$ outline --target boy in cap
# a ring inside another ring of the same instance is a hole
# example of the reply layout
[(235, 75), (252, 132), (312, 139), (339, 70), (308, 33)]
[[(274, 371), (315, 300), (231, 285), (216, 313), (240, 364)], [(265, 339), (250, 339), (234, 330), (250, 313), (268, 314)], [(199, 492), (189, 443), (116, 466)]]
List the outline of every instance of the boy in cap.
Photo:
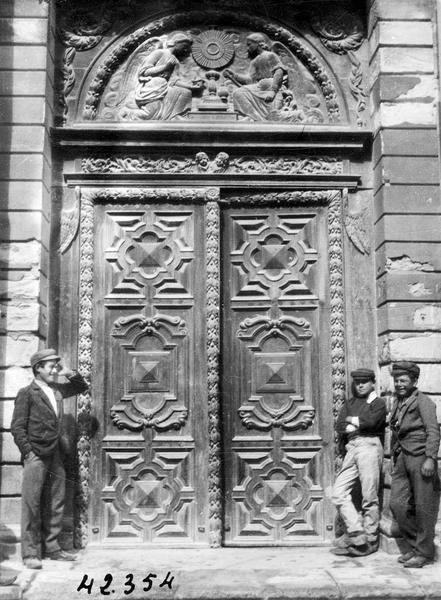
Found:
[[(63, 455), (68, 449), (67, 439), (63, 434), (63, 399), (86, 391), (89, 388), (81, 375), (61, 366), (60, 357), (54, 349), (44, 349), (33, 354), (30, 361), (35, 379), (26, 387), (19, 390), (15, 403), (11, 426), (11, 432), (24, 460), (22, 491), (21, 539), (23, 561), (26, 567), (33, 569), (42, 569), (41, 552), (43, 545), (43, 556), (50, 559), (66, 561), (75, 560), (75, 555), (63, 551), (60, 547), (58, 541), (63, 514), (65, 489), (65, 472), (63, 462)], [(68, 383), (58, 383), (58, 376), (67, 377)]]
[[(346, 533), (337, 540), (335, 553), (356, 556), (361, 556), (370, 554), (378, 549), (378, 535), (380, 514), (378, 493), (383, 456), (383, 439), (386, 422), (386, 408), (384, 400), (378, 397), (375, 391), (375, 373), (369, 369), (361, 368), (351, 372), (353, 396), (345, 402), (338, 419), (337, 428), (341, 443), (345, 445), (346, 453), (341, 469), (335, 481), (332, 500), (338, 510), (346, 528)], [(352, 500), (351, 493), (357, 480), (361, 482), (362, 500), (362, 516), (357, 512)]]
[(440, 494), (440, 482), (437, 470), (437, 459), (440, 442), (440, 434), (435, 405), (431, 399), (416, 388), (420, 372), (418, 365), (408, 361), (395, 363), (392, 367), (392, 375), (394, 379), (395, 394), (390, 421), (393, 436), (392, 443), (393, 466), (390, 505), (401, 533), (409, 549), (397, 559), (407, 568), (420, 568), (434, 559), (434, 540)]

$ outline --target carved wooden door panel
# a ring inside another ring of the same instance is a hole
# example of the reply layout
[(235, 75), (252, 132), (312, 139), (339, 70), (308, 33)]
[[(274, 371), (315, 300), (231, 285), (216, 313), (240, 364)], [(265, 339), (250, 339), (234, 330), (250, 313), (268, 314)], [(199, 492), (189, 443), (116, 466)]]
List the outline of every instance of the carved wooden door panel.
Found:
[(316, 544), (326, 539), (332, 524), (330, 505), (323, 490), (331, 484), (332, 460), (329, 443), (332, 438), (332, 394), (330, 382), (328, 311), (327, 207), (302, 208), (260, 207), (229, 209), (223, 212), (223, 327), (222, 373), (225, 471), (226, 475), (225, 543), (229, 545), (265, 545)]
[(204, 351), (205, 297), (203, 271), (204, 267), (203, 206), (120, 204), (96, 204), (95, 213), (94, 254), (95, 258), (94, 355), (93, 394), (98, 430), (93, 439), (93, 477), (91, 543), (145, 543), (157, 545), (190, 545), (207, 543), (207, 425)]

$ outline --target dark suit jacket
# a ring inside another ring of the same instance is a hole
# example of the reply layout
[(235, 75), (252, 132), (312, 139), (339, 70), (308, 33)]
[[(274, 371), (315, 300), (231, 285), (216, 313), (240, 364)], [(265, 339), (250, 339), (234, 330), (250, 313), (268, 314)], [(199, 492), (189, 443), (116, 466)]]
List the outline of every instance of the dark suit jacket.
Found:
[(429, 457), (437, 459), (440, 442), (440, 429), (437, 421), (436, 408), (434, 402), (428, 397), (416, 388), (409, 397), (401, 419), (401, 423), (398, 422), (399, 411), (398, 410), (399, 404), (397, 399), (395, 398), (391, 414), (390, 422), (393, 435), (392, 441), (394, 453), (400, 449), (407, 453), (415, 456), (424, 454)]
[(55, 413), (49, 399), (35, 380), (29, 385), (19, 391), (15, 403), (11, 426), (11, 432), (23, 458), (32, 450), (37, 456), (48, 456), (54, 453), (62, 436), (63, 406), (62, 399), (85, 391), (89, 388), (83, 377), (79, 374), (75, 374), (66, 384), (51, 384), (54, 391), (58, 406), (58, 417)]

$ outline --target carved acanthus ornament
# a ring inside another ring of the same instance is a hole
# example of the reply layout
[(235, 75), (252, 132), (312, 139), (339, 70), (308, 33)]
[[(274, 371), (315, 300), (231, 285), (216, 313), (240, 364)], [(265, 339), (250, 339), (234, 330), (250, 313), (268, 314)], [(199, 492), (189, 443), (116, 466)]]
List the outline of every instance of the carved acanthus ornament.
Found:
[(63, 209), (61, 215), (60, 239), (59, 248), (59, 253), (64, 254), (72, 244), (78, 232), (80, 216), (80, 189), (77, 187), (75, 191), (75, 197), (74, 206), (68, 210)]
[(311, 17), (311, 27), (318, 34), (323, 45), (331, 51), (338, 54), (347, 54), (351, 64), (351, 73), (349, 81), (350, 90), (357, 103), (357, 124), (360, 128), (366, 125), (362, 115), (366, 108), (366, 100), (367, 94), (363, 85), (363, 71), (361, 63), (356, 53), (364, 41), (364, 30), (361, 18), (354, 12), (338, 6), (332, 10), (328, 7), (324, 10), (314, 13)]
[(259, 174), (275, 174), (290, 175), (303, 173), (308, 174), (339, 174), (343, 172), (343, 160), (333, 157), (299, 157), (291, 158), (276, 156), (252, 156), (230, 157), (226, 152), (220, 152), (211, 159), (206, 152), (200, 151), (194, 157), (176, 156), (170, 157), (116, 156), (104, 158), (83, 158), (82, 163), (82, 170), (86, 173), (192, 173)]
[(346, 194), (343, 202), (344, 220), (345, 229), (348, 236), (354, 246), (360, 253), (370, 255), (371, 247), (370, 237), (368, 233), (368, 206), (363, 207), (360, 211), (355, 213), (349, 211), (349, 203), (347, 194)]
[(304, 205), (313, 204), (325, 205), (329, 203), (335, 192), (325, 191), (282, 191), (280, 192), (269, 192), (258, 194), (246, 193), (236, 194), (226, 197), (225, 201), (232, 204), (245, 202), (248, 204), (292, 204)]

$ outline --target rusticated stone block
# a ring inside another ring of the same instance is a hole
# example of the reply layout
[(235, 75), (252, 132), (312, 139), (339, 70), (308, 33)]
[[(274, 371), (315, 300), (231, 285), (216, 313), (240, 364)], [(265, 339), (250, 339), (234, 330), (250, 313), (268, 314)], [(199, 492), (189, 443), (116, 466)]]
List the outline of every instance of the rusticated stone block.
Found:
[(376, 252), (377, 277), (385, 272), (405, 272), (412, 273), (441, 271), (441, 245), (437, 245), (424, 243), (416, 243), (392, 242), (388, 241), (381, 246)]
[(0, 97), (0, 123), (4, 124), (19, 123), (25, 123), (29, 124), (40, 123), (44, 123), (45, 115), (45, 99), (42, 97), (28, 97), (24, 98), (20, 97)]
[(433, 48), (411, 47), (380, 47), (377, 51), (373, 60), (371, 69), (373, 74), (380, 73), (430, 73), (434, 72), (434, 52)]
[(421, 370), (419, 379), (418, 384), (419, 389), (430, 394), (441, 394), (441, 364), (419, 364)]
[(10, 46), (0, 46), (0, 69), (11, 70), (15, 69), (26, 70), (43, 70), (46, 68), (47, 50), (45, 46), (37, 46), (14, 45)]
[(0, 354), (2, 357), (2, 362), (1, 366), (29, 366), (31, 355), (38, 350), (39, 342), (38, 336), (27, 333), (15, 333), (11, 332), (8, 334), (0, 337)]
[(433, 329), (437, 329), (441, 330), (441, 306), (430, 304), (419, 307), (415, 308), (413, 316), (413, 324), (415, 328)]
[(436, 129), (383, 129), (376, 135), (373, 147), (374, 156), (378, 159), (381, 155), (408, 156), (438, 156), (437, 139), (437, 134)]
[(4, 300), (5, 299), (37, 299), (40, 291), (40, 281), (38, 269), (34, 268), (33, 270), (24, 272), (16, 271), (6, 271), (0, 272), (0, 299)]
[(19, 450), (15, 443), (11, 433), (7, 432), (2, 432), (4, 433), (0, 433), (0, 443), (1, 453), (0, 462), (21, 462), (21, 455)]
[(389, 332), (398, 332), (402, 331), (406, 332), (413, 331), (441, 331), (441, 307), (433, 304), (420, 304), (401, 302), (390, 302), (381, 306), (377, 311), (377, 329), (379, 335)]
[(45, 143), (46, 131), (44, 125), (22, 125), (16, 124), (14, 125), (0, 125), (0, 151), (5, 152), (43, 152)]
[(44, 3), (34, 2), (34, 0), (20, 0), (18, 3), (17, 0), (1, 0), (0, 5), (0, 16), (5, 17), (10, 17), (14, 16), (19, 17), (48, 17), (48, 3)]
[(0, 470), (1, 475), (0, 480), (0, 495), (15, 495), (20, 494), (21, 490), (22, 474), (22, 470), (21, 466), (3, 465)]
[(380, 353), (382, 360), (394, 361), (409, 360), (416, 362), (432, 362), (441, 361), (441, 334), (437, 333), (428, 333), (421, 335), (391, 333), (387, 336), (383, 336), (379, 337)]
[[(396, 183), (401, 184), (435, 184), (439, 179), (439, 161), (437, 157), (404, 156), (396, 157), (389, 157), (385, 156), (381, 161), (380, 165), (375, 169), (376, 173), (375, 175), (377, 187), (386, 182), (392, 184)], [(380, 181), (376, 180), (378, 176), (382, 177)]]
[(372, 56), (378, 46), (433, 46), (433, 29), (431, 21), (415, 21), (399, 20), (397, 19), (393, 21), (379, 21), (372, 34), (370, 41), (370, 52)]
[(46, 163), (42, 154), (10, 154), (9, 152), (6, 154), (0, 155), (0, 180), (8, 179), (21, 180), (39, 180), (44, 179), (44, 163)]
[(374, 206), (375, 221), (383, 214), (397, 214), (401, 213), (424, 214), (441, 214), (441, 202), (439, 189), (439, 185), (384, 185), (375, 193)]
[(43, 218), (40, 212), (34, 211), (29, 211), (25, 213), (10, 211), (8, 212), (0, 212), (0, 234), (1, 236), (0, 241), (20, 241), (37, 239), (42, 239), (42, 222)]
[(402, 74), (379, 74), (377, 78), (372, 82), (371, 94), (373, 99), (372, 110), (376, 111), (380, 102), (388, 102), (392, 103), (399, 102), (412, 102), (429, 103), (434, 101), (438, 98), (437, 81), (435, 75), (430, 75), (414, 74), (410, 75)]
[(375, 232), (377, 248), (385, 242), (438, 242), (440, 238), (439, 233), (441, 226), (441, 216), (435, 215), (415, 215), (411, 216), (403, 215), (385, 215), (377, 222)]
[(0, 371), (0, 384), (4, 398), (15, 398), (19, 390), (23, 387), (27, 386), (31, 381), (33, 376), (30, 367), (27, 369), (20, 367), (11, 367)]
[(383, 275), (377, 280), (377, 302), (380, 307), (384, 302), (397, 301), (411, 301), (409, 300), (432, 302), (441, 301), (441, 279), (437, 273), (422, 273), (414, 274), (390, 272)]
[(11, 419), (12, 421), (12, 416), (14, 408), (14, 400), (0, 400), (0, 429), (10, 429)]
[(374, 131), (378, 131), (382, 127), (397, 127), (406, 128), (404, 127), (416, 128), (424, 126), (429, 126), (433, 127), (436, 123), (437, 115), (435, 102), (426, 103), (416, 102), (382, 102), (374, 113), (372, 121)]
[(413, 0), (409, 2), (401, 0), (377, 0), (372, 4), (371, 11), (380, 19), (403, 20), (418, 20), (431, 19), (434, 11), (434, 4), (432, 0)]
[(41, 181), (0, 181), (0, 210), (41, 210), (43, 206), (44, 191), (45, 189)]
[(24, 301), (16, 303), (10, 302), (0, 305), (0, 332), (11, 332), (15, 331), (22, 332), (38, 331), (39, 326), (40, 306), (38, 302)]
[(46, 19), (21, 18), (0, 18), (0, 38), (4, 44), (30, 44), (43, 45), (47, 43), (48, 29), (48, 24)]
[(36, 267), (40, 264), (41, 250), (41, 245), (39, 241), (34, 240), (29, 242), (15, 243), (9, 243), (5, 242), (0, 244), (0, 267), (3, 268), (8, 267), (14, 269), (29, 269)]
[(45, 96), (46, 84), (46, 75), (45, 71), (0, 71), (0, 96)]

